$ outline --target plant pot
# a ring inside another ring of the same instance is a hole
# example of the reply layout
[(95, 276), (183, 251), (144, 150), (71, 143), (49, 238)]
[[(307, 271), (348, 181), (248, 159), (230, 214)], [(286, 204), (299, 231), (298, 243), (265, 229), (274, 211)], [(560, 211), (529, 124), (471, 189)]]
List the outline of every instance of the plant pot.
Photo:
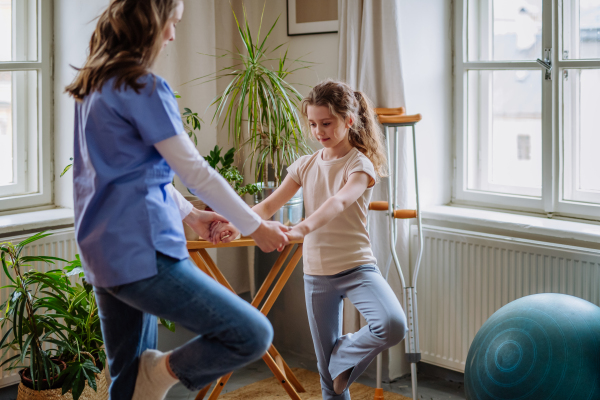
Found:
[[(270, 220), (279, 222), (287, 226), (294, 226), (300, 223), (303, 217), (303, 203), (302, 188), (300, 188), (297, 193), (276, 212), (270, 219)], [(274, 192), (277, 188), (269, 182), (270, 185), (263, 187), (263, 183), (257, 183), (257, 186), (262, 189), (254, 195), (254, 205), (258, 204)]]
[[(17, 400), (74, 400), (71, 391), (67, 392), (63, 396), (61, 388), (37, 391), (27, 387), (21, 382), (18, 387), (18, 391)], [(89, 386), (87, 382), (84, 390), (78, 400), (108, 400), (108, 385), (104, 373), (96, 374), (97, 391), (95, 391)]]
[[(30, 376), (30, 371), (27, 367), (18, 372), (21, 379), (21, 383), (26, 387), (33, 390), (33, 382)], [(66, 368), (66, 364), (64, 361), (54, 360), (52, 361), (56, 364), (58, 364), (61, 371)], [(50, 385), (48, 383), (46, 379), (44, 379), (41, 385), (41, 389), (44, 390), (50, 389)], [(58, 380), (53, 382), (53, 386), (60, 387), (61, 381), (62, 380)], [(58, 375), (58, 374), (52, 378), (55, 379)]]

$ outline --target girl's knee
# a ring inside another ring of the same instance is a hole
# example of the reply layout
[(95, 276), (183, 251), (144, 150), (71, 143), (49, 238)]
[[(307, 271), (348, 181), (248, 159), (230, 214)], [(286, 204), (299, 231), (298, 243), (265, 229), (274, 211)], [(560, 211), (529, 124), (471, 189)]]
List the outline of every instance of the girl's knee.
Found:
[(388, 345), (386, 346), (390, 347), (402, 341), (406, 334), (407, 330), (407, 326), (406, 319), (403, 313), (394, 314), (388, 315), (376, 326), (372, 328), (372, 333)]
[(407, 329), (407, 325), (406, 320), (403, 313), (402, 315), (397, 315), (390, 318), (389, 322), (388, 345), (392, 346), (402, 341), (406, 335)]

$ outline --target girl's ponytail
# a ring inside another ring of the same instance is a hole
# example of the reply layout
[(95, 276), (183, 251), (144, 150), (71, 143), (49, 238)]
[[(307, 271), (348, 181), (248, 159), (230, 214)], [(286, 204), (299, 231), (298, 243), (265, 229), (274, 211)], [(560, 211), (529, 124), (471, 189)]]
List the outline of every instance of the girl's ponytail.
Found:
[(378, 175), (381, 177), (387, 176), (386, 159), (382, 141), (382, 134), (377, 121), (375, 112), (368, 98), (361, 91), (355, 91), (354, 95), (358, 103), (357, 120), (350, 129), (349, 136), (350, 144), (355, 147), (371, 160)]
[(332, 115), (339, 116), (344, 120), (349, 117), (353, 118), (354, 122), (348, 134), (350, 144), (358, 149), (372, 162), (376, 172), (379, 177), (387, 176), (387, 163), (382, 138), (383, 136), (370, 101), (365, 94), (359, 91), (355, 91), (345, 83), (331, 80), (327, 80), (315, 86), (302, 102), (302, 112), (306, 118), (307, 105), (318, 106), (325, 106), (329, 108)]

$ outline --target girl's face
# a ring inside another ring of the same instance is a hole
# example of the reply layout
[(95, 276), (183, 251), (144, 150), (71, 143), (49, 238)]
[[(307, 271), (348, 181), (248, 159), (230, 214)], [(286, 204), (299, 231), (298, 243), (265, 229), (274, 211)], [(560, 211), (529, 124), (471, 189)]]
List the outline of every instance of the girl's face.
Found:
[(351, 118), (342, 119), (341, 117), (332, 115), (329, 108), (325, 106), (317, 106), (307, 105), (307, 115), (312, 135), (326, 148), (331, 148), (348, 143), (348, 132), (353, 122)]
[(164, 29), (162, 39), (163, 43), (161, 49), (165, 48), (169, 42), (175, 40), (176, 31), (176, 27), (177, 23), (181, 20), (183, 14), (184, 8), (183, 1), (178, 1), (176, 6), (173, 11), (172, 15), (168, 20)]

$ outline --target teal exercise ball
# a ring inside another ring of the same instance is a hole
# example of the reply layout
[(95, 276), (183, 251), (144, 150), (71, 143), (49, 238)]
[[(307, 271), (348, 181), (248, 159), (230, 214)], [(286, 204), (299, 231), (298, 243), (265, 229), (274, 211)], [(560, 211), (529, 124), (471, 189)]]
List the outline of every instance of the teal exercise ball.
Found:
[(469, 350), (465, 370), (465, 392), (467, 400), (533, 400), (600, 399), (600, 308), (589, 302), (573, 296), (546, 293), (528, 296), (511, 302), (494, 313), (483, 325), (475, 337)]

